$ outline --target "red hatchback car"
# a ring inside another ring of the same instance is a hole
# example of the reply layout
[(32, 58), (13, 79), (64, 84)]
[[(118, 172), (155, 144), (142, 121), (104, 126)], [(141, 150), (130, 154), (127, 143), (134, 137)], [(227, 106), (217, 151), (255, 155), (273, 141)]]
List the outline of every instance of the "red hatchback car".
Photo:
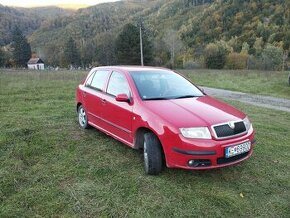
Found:
[(76, 100), (79, 124), (82, 128), (95, 127), (125, 144), (135, 149), (143, 149), (145, 172), (149, 174), (156, 174), (160, 173), (164, 164), (169, 168), (198, 169), (208, 169), (222, 167), (238, 163), (250, 157), (252, 153), (255, 141), (253, 128), (247, 116), (242, 112), (227, 104), (208, 96), (184, 77), (168, 69), (149, 67), (119, 66), (113, 67), (99, 67), (92, 69), (82, 83), (76, 89)]

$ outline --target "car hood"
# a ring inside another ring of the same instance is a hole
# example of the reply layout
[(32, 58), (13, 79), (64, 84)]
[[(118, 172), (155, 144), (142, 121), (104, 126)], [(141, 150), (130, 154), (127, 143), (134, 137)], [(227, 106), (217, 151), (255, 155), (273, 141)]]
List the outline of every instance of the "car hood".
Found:
[(240, 111), (233, 107), (225, 103), (215, 99), (209, 96), (201, 96), (203, 97), (191, 98), (178, 99), (166, 100), (155, 100), (143, 101), (145, 107), (153, 113), (161, 118), (165, 121), (173, 125), (178, 128), (185, 127), (191, 127), (210, 126), (216, 124), (243, 119), (246, 115)]

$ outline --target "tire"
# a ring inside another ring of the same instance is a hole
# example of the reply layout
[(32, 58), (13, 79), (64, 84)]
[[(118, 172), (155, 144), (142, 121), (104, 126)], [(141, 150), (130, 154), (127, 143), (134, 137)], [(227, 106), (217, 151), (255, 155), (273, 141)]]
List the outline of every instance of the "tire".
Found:
[(144, 165), (145, 173), (149, 175), (158, 175), (162, 170), (163, 165), (162, 156), (162, 150), (161, 145), (157, 137), (152, 133), (147, 133), (145, 134), (144, 135)]
[(78, 120), (80, 127), (84, 129), (88, 129), (89, 127), (87, 116), (86, 112), (82, 105), (80, 105), (78, 109)]

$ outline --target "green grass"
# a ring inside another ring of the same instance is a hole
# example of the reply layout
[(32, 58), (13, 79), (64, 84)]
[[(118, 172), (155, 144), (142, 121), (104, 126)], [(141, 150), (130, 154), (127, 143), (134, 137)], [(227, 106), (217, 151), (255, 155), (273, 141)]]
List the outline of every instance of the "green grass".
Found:
[(265, 95), (290, 99), (290, 87), (288, 84), (288, 76), (290, 72), (266, 71), (258, 71), (236, 70), (180, 70), (179, 72), (189, 77), (195, 84), (203, 86), (218, 88), (226, 89), (230, 90), (256, 94)]
[(289, 217), (290, 211), (290, 124), (289, 113), (266, 109), (235, 102), (229, 102), (248, 113), (255, 126), (257, 143), (253, 156), (248, 160), (239, 165), (222, 169), (206, 171), (189, 171), (174, 169), (167, 169), (158, 177), (144, 175), (142, 156), (140, 152), (131, 149), (95, 129), (83, 130), (79, 128), (76, 119), (74, 96), (75, 89), (85, 72), (47, 72), (43, 73), (6, 71), (0, 71), (0, 105), (0, 217), (30, 217), (34, 216), (91, 217), (193, 217), (201, 216), (210, 217)]

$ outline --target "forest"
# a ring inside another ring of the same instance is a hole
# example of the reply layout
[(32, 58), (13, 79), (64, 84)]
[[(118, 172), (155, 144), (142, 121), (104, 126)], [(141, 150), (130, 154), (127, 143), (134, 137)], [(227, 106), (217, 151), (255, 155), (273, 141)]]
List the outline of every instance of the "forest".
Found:
[(26, 38), (31, 47), (31, 55), (40, 57), (49, 67), (79, 67), (86, 68), (101, 65), (130, 64), (140, 65), (140, 28), (142, 33), (144, 56), (144, 61), (146, 65), (166, 66), (172, 68), (252, 69), (271, 70), (281, 70), (288, 69), (290, 53), (290, 2), (285, 0), (138, 0), (129, 0), (102, 4), (74, 11), (54, 8), (28, 9), (12, 8), (0, 6), (0, 65), (7, 67), (13, 67), (18, 66), (13, 58), (14, 45), (13, 38), (14, 29), (18, 28)]

